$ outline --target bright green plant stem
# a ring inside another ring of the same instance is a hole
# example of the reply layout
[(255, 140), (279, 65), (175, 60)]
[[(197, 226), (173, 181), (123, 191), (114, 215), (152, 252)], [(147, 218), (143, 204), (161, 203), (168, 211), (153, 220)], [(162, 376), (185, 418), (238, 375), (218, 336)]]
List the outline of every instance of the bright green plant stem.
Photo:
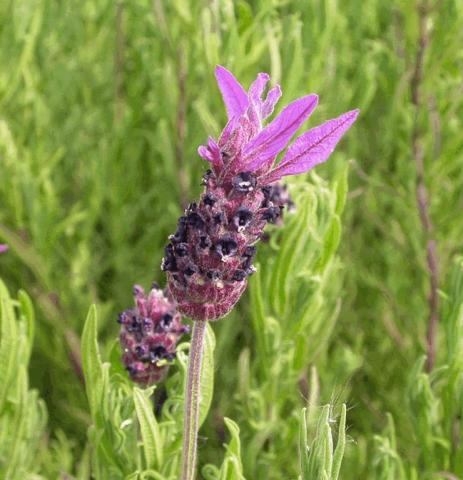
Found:
[(200, 394), (201, 382), (201, 371), (203, 356), (204, 341), (207, 321), (195, 321), (193, 325), (193, 329), (189, 355), (187, 380), (184, 398), (184, 423), (183, 440), (182, 463), (182, 480), (194, 480), (196, 471), (197, 449), (197, 439), (199, 427)]

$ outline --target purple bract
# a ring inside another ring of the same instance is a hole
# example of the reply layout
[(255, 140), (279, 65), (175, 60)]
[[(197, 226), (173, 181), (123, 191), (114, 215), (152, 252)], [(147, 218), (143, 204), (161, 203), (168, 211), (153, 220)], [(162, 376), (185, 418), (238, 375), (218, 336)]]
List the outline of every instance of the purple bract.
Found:
[[(269, 79), (267, 74), (260, 72), (247, 93), (230, 72), (218, 65), (216, 76), (228, 114), (228, 122), (218, 140), (209, 137), (207, 144), (199, 147), (198, 154), (210, 163), (211, 168), (204, 177), (205, 189), (199, 201), (191, 204), (179, 220), (176, 233), (170, 236), (161, 268), (167, 272), (169, 291), (178, 304), (179, 311), (197, 320), (214, 320), (226, 315), (234, 306), (246, 287), (247, 279), (255, 270), (252, 264), (257, 241), (261, 238), (265, 224), (278, 222), (284, 202), (279, 201), (281, 192), (276, 192), (273, 185), (285, 176), (306, 172), (329, 157), (336, 145), (358, 116), (358, 109), (348, 112), (302, 134), (287, 149), (288, 143), (317, 105), (318, 97), (312, 94), (293, 101), (265, 127), (264, 120), (271, 115), (282, 91), (278, 85), (270, 89), (264, 99), (263, 94)], [(287, 148), (280, 162), (275, 162), (278, 155)]]

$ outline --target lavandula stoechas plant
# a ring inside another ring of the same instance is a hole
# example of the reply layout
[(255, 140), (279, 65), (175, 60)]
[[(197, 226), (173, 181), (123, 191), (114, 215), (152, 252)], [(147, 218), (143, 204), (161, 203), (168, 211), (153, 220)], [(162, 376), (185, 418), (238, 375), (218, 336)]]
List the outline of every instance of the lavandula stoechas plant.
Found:
[(275, 162), (277, 157), (287, 146), (292, 137), (316, 107), (319, 98), (312, 94), (298, 99), (287, 105), (274, 120), (264, 126), (264, 121), (271, 115), (281, 95), (281, 89), (277, 84), (262, 97), (270, 77), (264, 73), (259, 73), (247, 92), (228, 70), (218, 65), (215, 74), (228, 113), (228, 121), (218, 140), (209, 137), (207, 144), (199, 147), (198, 154), (211, 164), (203, 179), (204, 190), (199, 201), (190, 204), (178, 222), (177, 231), (169, 238), (161, 268), (167, 272), (169, 292), (178, 304), (179, 311), (195, 320), (190, 350), (187, 386), (185, 396), (185, 415), (182, 478), (186, 480), (195, 479), (196, 441), (198, 428), (200, 377), (203, 340), (207, 321), (219, 319), (229, 313), (246, 289), (247, 278), (256, 270), (252, 264), (258, 242), (267, 223), (275, 223), (280, 216), (280, 206), (272, 197), (272, 186), (286, 176), (305, 173), (328, 158), (343, 135), (357, 118), (358, 110), (353, 110), (312, 129), (298, 137), (287, 149), (280, 161)]
[(176, 356), (176, 345), (182, 334), (188, 331), (188, 327), (182, 324), (180, 315), (175, 308), (175, 304), (168, 299), (157, 285), (153, 284), (151, 291), (146, 296), (142, 287), (134, 285), (135, 307), (124, 311), (119, 316), (118, 322), (121, 324), (120, 341), (123, 351), (122, 360), (131, 378), (135, 382), (145, 386), (158, 382), (164, 378), (168, 368), (168, 363)]

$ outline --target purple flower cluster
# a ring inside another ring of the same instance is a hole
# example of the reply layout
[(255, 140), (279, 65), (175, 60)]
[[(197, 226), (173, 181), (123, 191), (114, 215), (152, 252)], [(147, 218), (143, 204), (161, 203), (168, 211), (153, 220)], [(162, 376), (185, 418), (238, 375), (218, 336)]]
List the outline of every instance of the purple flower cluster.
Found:
[(175, 358), (176, 345), (183, 333), (188, 332), (188, 327), (182, 324), (180, 315), (175, 308), (175, 304), (170, 301), (155, 283), (149, 293), (145, 295), (143, 288), (138, 285), (134, 286), (135, 308), (126, 310), (119, 315), (119, 323), (121, 324), (120, 341), (123, 351), (122, 360), (133, 381), (143, 385), (148, 385), (160, 381), (165, 375), (170, 361)]
[(9, 249), (8, 245), (4, 244), (0, 244), (0, 254), (3, 253), (4, 253), (9, 250)]
[(294, 202), (291, 197), (287, 185), (280, 182), (275, 183), (270, 185), (266, 185), (263, 189), (266, 195), (267, 202), (265, 206), (272, 204), (280, 207), (281, 211), (280, 216), (276, 222), (279, 226), (283, 223), (282, 221), (284, 210), (285, 209), (289, 212), (294, 212), (296, 207)]
[(215, 320), (225, 315), (231, 310), (246, 288), (248, 278), (255, 270), (252, 264), (255, 253), (255, 245), (262, 236), (265, 224), (277, 222), (281, 215), (281, 192), (273, 186), (285, 176), (306, 172), (329, 157), (339, 140), (357, 118), (358, 110), (353, 110), (308, 131), (297, 138), (289, 147), (279, 162), (275, 163), (276, 158), (285, 148), (295, 133), (316, 107), (318, 100), (317, 95), (308, 95), (292, 102), (270, 123), (264, 127), (264, 120), (271, 115), (281, 95), (280, 87), (276, 85), (262, 98), (270, 76), (260, 72), (247, 93), (229, 71), (219, 66), (216, 70), (216, 76), (228, 114), (228, 122), (217, 141), (210, 137), (207, 144), (199, 147), (198, 154), (212, 165), (203, 178), (204, 190), (199, 201), (190, 204), (178, 222), (177, 229), (169, 238), (161, 268), (167, 272), (169, 292), (176, 301), (180, 312), (197, 320)]

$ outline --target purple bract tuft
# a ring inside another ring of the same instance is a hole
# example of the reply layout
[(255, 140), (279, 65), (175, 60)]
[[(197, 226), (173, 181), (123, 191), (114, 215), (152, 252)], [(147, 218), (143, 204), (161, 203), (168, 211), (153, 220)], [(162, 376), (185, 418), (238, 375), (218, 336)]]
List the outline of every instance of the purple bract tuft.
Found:
[(160, 381), (166, 374), (169, 362), (176, 357), (176, 345), (182, 334), (188, 331), (188, 327), (181, 323), (181, 315), (176, 311), (175, 304), (168, 300), (162, 291), (157, 285), (153, 285), (150, 293), (146, 296), (142, 287), (135, 285), (134, 292), (136, 307), (122, 312), (119, 316), (118, 321), (121, 325), (120, 341), (123, 352), (122, 360), (133, 381), (143, 385), (148, 385)]
[(177, 302), (179, 311), (197, 320), (214, 320), (226, 315), (234, 306), (246, 287), (247, 279), (255, 270), (252, 264), (257, 241), (261, 238), (266, 224), (279, 222), (283, 205), (293, 206), (282, 186), (277, 183), (282, 177), (306, 172), (329, 157), (336, 145), (358, 116), (359, 110), (350, 111), (299, 136), (289, 147), (280, 162), (275, 163), (277, 156), (286, 149), (292, 137), (316, 107), (319, 98), (312, 94), (293, 101), (265, 127), (264, 120), (272, 113), (282, 91), (278, 85), (270, 89), (264, 99), (263, 94), (270, 77), (266, 74), (260, 73), (247, 92), (227, 69), (217, 66), (216, 76), (228, 114), (228, 122), (218, 140), (209, 137), (207, 144), (198, 148), (199, 155), (210, 163), (211, 168), (203, 178), (205, 189), (198, 203), (191, 203), (179, 220), (176, 233), (170, 236), (161, 267), (167, 272), (169, 292)]

